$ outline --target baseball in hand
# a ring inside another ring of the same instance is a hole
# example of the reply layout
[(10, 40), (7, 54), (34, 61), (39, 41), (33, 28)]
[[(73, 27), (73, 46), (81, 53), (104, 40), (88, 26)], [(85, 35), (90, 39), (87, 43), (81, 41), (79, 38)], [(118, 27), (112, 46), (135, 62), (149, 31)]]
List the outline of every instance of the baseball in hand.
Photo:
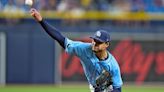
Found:
[(33, 2), (33, 0), (25, 0), (25, 5), (27, 5), (32, 6)]

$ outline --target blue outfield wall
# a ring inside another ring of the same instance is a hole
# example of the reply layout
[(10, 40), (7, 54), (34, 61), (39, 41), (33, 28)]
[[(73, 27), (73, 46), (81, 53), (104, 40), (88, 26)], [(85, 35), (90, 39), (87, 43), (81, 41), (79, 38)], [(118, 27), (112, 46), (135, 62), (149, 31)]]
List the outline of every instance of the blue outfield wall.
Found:
[(29, 32), (25, 33), (9, 33), (7, 37), (7, 83), (53, 83), (54, 77), (53, 77), (54, 75), (53, 58), (54, 52), (53, 54), (54, 44), (53, 46), (54, 42), (47, 37), (43, 35), (39, 34), (32, 34)]
[[(32, 19), (23, 19), (19, 22), (13, 25), (6, 25), (6, 24), (2, 18), (0, 21), (0, 32), (2, 32), (6, 34), (7, 41), (6, 42), (6, 47), (7, 45), (6, 52), (6, 83), (22, 83), (26, 84), (31, 83), (35, 84), (46, 83), (51, 84), (55, 83), (55, 54), (59, 54), (54, 52), (56, 46), (54, 40), (45, 32), (43, 30), (39, 24), (35, 21)], [(53, 25), (55, 25), (62, 32), (76, 32), (80, 34), (80, 32), (93, 32), (98, 29), (106, 29), (111, 31), (112, 32), (118, 32), (125, 33), (123, 32), (130, 33), (159, 33), (163, 33), (164, 31), (162, 26), (163, 22), (160, 22), (160, 28), (159, 25), (154, 25), (155, 24), (159, 22), (151, 22), (153, 23), (153, 27), (140, 28), (126, 27), (122, 26), (118, 27), (118, 26), (114, 27), (110, 25), (108, 26), (86, 26), (88, 25), (76, 26), (60, 25), (62, 21), (58, 20), (46, 20), (48, 21)], [(154, 31), (154, 30), (158, 28), (158, 30)]]
[(7, 42), (6, 43), (7, 48), (6, 49), (6, 54), (7, 52), (6, 59), (6, 69), (6, 82), (9, 83), (54, 83), (54, 41), (44, 32), (40, 30), (42, 30), (40, 26), (37, 23), (33, 24), (29, 24), (29, 26), (25, 24), (9, 25), (1, 25), (0, 27), (0, 31), (5, 33), (6, 35)]

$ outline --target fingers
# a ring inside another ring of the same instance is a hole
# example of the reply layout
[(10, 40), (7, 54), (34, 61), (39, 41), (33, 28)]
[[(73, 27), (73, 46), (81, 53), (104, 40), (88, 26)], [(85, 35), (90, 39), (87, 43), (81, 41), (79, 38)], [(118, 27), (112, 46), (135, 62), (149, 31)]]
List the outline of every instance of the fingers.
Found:
[(30, 13), (37, 12), (37, 10), (33, 8), (31, 8), (30, 11)]
[(37, 10), (33, 8), (31, 8), (30, 13), (30, 15), (34, 17), (37, 12)]
[(29, 14), (32, 16), (34, 16), (36, 14), (33, 12)]
[(36, 9), (35, 8), (31, 8), (30, 11), (36, 11)]
[(41, 15), (40, 14), (36, 9), (32, 8), (30, 10), (30, 15), (34, 17), (37, 21), (41, 21), (42, 19)]

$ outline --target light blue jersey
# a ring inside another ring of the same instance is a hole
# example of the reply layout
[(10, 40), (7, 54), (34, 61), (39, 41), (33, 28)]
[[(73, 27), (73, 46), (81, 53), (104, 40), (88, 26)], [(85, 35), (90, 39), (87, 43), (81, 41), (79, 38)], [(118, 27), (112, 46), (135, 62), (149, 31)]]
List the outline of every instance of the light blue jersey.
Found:
[(89, 83), (94, 86), (95, 84), (96, 77), (97, 77), (101, 74), (103, 69), (107, 70), (112, 76), (113, 84), (114, 87), (117, 88), (121, 87), (123, 83), (122, 80), (120, 72), (120, 69), (118, 64), (114, 57), (108, 52), (108, 59), (104, 60), (105, 61), (100, 61), (96, 56), (94, 52), (92, 50), (91, 43), (86, 43), (77, 41), (73, 41), (67, 38), (65, 40), (65, 45), (66, 49), (65, 47), (66, 52), (68, 52), (70, 54), (74, 54), (80, 58), (82, 66), (83, 66), (84, 72), (86, 76)]

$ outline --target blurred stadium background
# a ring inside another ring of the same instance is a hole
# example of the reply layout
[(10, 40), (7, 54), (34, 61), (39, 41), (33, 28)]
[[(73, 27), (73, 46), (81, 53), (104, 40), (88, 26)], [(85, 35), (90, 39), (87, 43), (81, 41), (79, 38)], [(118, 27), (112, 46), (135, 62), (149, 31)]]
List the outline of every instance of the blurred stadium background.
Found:
[[(65, 35), (74, 40), (91, 41), (88, 37), (94, 33), (98, 29), (104, 29), (109, 31), (112, 37), (112, 44), (110, 50), (116, 58), (120, 66), (124, 83), (123, 92), (163, 92), (164, 88), (164, 0), (34, 0), (34, 5), (32, 6), (41, 12), (45, 20), (46, 20), (57, 28)], [(74, 56), (66, 54), (62, 48), (51, 38), (45, 33), (41, 27), (29, 14), (30, 7), (24, 5), (24, 0), (0, 0), (0, 92), (70, 92), (89, 92), (88, 85), (78, 58)]]

